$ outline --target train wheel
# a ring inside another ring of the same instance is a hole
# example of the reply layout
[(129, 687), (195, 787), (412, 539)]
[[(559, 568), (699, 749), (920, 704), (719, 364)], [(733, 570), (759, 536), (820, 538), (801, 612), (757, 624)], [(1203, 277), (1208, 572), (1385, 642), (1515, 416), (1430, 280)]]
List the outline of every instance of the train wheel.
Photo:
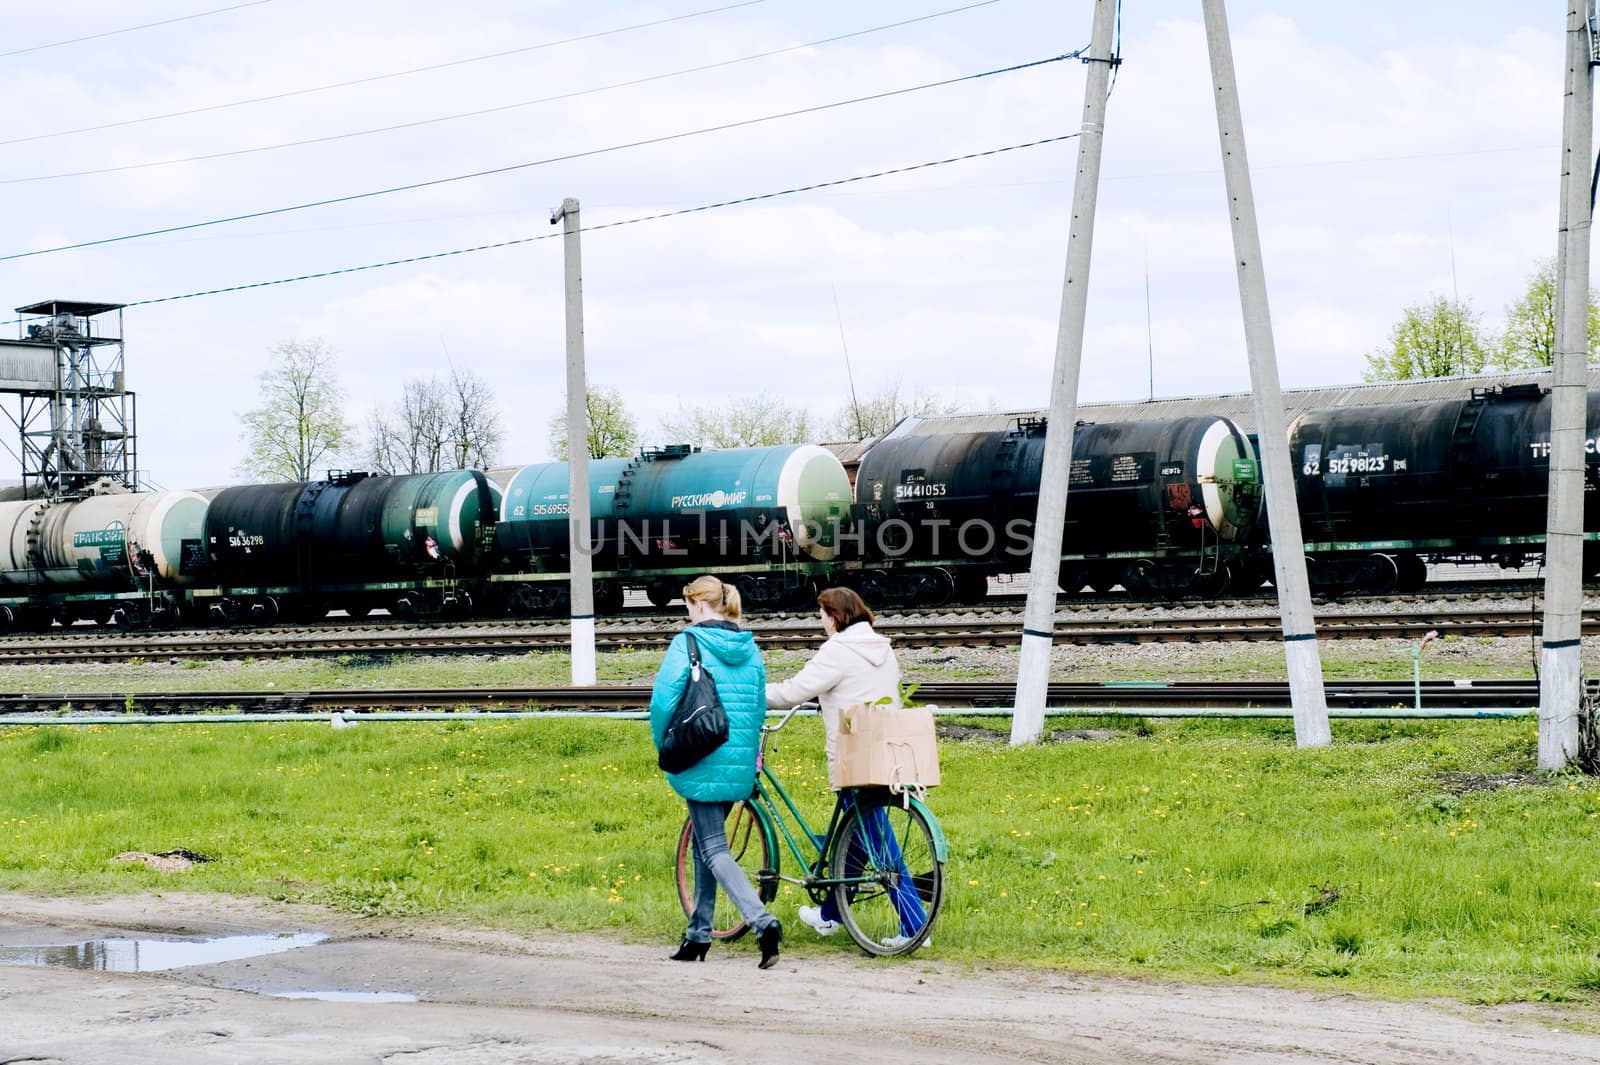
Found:
[(620, 582), (611, 580), (594, 581), (594, 603), (596, 614), (616, 615), (622, 612), (625, 592)]
[(280, 602), (275, 598), (268, 596), (251, 602), (249, 609), (250, 620), (258, 624), (269, 624), (277, 620), (281, 612)]
[(764, 597), (761, 583), (752, 576), (742, 574), (730, 576), (719, 576), (720, 580), (736, 589), (740, 594), (742, 608), (746, 613), (772, 604)]
[(1091, 589), (1097, 593), (1102, 594), (1108, 593), (1117, 585), (1123, 582), (1124, 572), (1118, 567), (1107, 565), (1102, 565), (1090, 568), (1086, 582)]
[(955, 599), (963, 603), (978, 603), (987, 599), (989, 592), (989, 583), (987, 575), (979, 570), (964, 567), (955, 574)]
[(1140, 559), (1130, 564), (1121, 576), (1121, 583), (1131, 593), (1142, 595), (1147, 594), (1154, 590), (1153, 578), (1155, 567), (1149, 559)]
[(876, 609), (888, 600), (883, 577), (878, 571), (868, 570), (849, 573), (849, 584), (868, 604)]
[(1197, 571), (1188, 591), (1192, 594), (1205, 598), (1215, 598), (1227, 591), (1230, 581), (1230, 573), (1227, 565), (1219, 565), (1216, 569)]
[(656, 582), (647, 586), (645, 590), (646, 597), (651, 604), (658, 609), (665, 608), (679, 596), (679, 591), (670, 582)]
[(360, 620), (364, 619), (370, 615), (372, 608), (370, 604), (361, 603), (357, 604), (346, 604), (343, 609), (348, 617), (352, 620)]
[(16, 617), (10, 606), (0, 606), (0, 632), (10, 632), (15, 625)]
[(1058, 584), (1060, 591), (1068, 595), (1078, 595), (1089, 581), (1089, 568), (1077, 563), (1063, 563), (1059, 568)]
[(507, 612), (513, 616), (531, 616), (539, 612), (539, 598), (531, 586), (524, 584), (516, 584), (506, 595), (505, 599)]
[(1360, 590), (1369, 594), (1387, 594), (1395, 589), (1399, 576), (1399, 569), (1395, 559), (1387, 554), (1375, 554), (1367, 557), (1361, 571)]
[(1228, 572), (1228, 589), (1236, 594), (1249, 594), (1259, 588), (1261, 583), (1260, 579), (1250, 564), (1241, 560), (1236, 559), (1228, 561), (1224, 565)]
[(787, 592), (784, 598), (786, 607), (799, 609), (815, 607), (817, 597), (821, 589), (817, 581), (810, 578), (803, 578)]
[(1426, 563), (1417, 555), (1407, 554), (1394, 557), (1398, 574), (1395, 590), (1405, 593), (1416, 592), (1426, 584), (1428, 577), (1428, 569)]
[(916, 601), (918, 605), (931, 606), (941, 606), (947, 604), (956, 593), (956, 580), (945, 568), (931, 568), (918, 573)]

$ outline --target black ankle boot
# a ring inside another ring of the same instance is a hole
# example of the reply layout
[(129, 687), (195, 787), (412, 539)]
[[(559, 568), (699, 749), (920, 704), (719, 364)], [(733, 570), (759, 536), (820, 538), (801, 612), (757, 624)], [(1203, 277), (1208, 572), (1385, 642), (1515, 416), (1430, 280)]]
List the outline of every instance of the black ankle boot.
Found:
[(777, 962), (779, 955), (779, 945), (782, 939), (782, 933), (781, 924), (775, 921), (759, 933), (758, 942), (761, 953), (759, 968), (766, 969), (773, 967)]
[(704, 961), (710, 946), (710, 942), (698, 942), (684, 939), (675, 953), (669, 956), (669, 960), (682, 961)]

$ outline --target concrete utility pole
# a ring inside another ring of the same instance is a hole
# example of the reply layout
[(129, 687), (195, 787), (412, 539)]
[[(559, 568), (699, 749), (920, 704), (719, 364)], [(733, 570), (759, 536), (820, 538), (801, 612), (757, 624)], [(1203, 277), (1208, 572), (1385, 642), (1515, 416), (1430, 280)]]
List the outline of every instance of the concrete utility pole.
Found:
[(1561, 769), (1578, 751), (1582, 687), (1580, 649), (1582, 597), (1583, 509), (1587, 404), (1587, 313), (1590, 267), (1591, 209), (1589, 199), (1592, 140), (1593, 47), (1589, 22), (1589, 0), (1568, 0), (1566, 71), (1557, 285), (1560, 314), (1552, 381), (1545, 609), (1541, 658), (1538, 763), (1545, 770)]
[(595, 622), (590, 534), (590, 507), (587, 397), (583, 325), (579, 201), (569, 197), (552, 213), (551, 224), (564, 224), (565, 312), (567, 347), (567, 424), (569, 475), (569, 536), (571, 627), (571, 681), (574, 686), (590, 686), (596, 684)]
[(1043, 727), (1068, 485), (1087, 300), (1087, 290), (1110, 75), (1113, 67), (1111, 44), (1117, 0), (1095, 0), (1081, 132), (1053, 380), (1031, 557), (1011, 740), (1013, 745), (1037, 741)]
[(1223, 0), (1202, 0), (1238, 277), (1275, 570), (1297, 742), (1300, 747), (1328, 745), (1331, 735), (1288, 445), (1286, 421), (1281, 392), (1235, 72)]

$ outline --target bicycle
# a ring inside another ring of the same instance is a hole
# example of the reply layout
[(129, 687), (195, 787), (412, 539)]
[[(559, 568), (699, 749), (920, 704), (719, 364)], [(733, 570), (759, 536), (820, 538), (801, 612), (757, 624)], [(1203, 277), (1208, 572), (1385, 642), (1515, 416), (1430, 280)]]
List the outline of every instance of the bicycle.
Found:
[[(907, 955), (927, 943), (943, 902), (943, 874), (949, 851), (939, 823), (915, 792), (921, 789), (841, 788), (825, 834), (817, 836), (766, 761), (768, 742), (799, 711), (812, 703), (792, 707), (776, 724), (762, 726), (755, 786), (750, 797), (733, 805), (726, 822), (728, 850), (754, 882), (764, 905), (774, 901), (780, 881), (801, 886), (817, 905), (834, 893), (842, 924), (861, 949), (873, 956)], [(692, 827), (687, 818), (680, 835), (676, 859), (676, 879), (681, 903), (687, 916), (695, 904)], [(720, 891), (713, 919), (713, 940), (733, 941), (749, 930), (739, 912)], [(785, 876), (780, 871), (779, 833), (805, 875)], [(798, 827), (797, 834), (781, 814), (784, 809)], [(807, 858), (801, 840), (815, 857)]]

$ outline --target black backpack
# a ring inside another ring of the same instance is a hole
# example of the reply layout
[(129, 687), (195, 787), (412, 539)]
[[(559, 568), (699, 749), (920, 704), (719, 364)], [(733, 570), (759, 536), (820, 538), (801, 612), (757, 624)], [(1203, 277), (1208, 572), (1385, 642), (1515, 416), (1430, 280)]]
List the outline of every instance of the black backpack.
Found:
[(685, 632), (690, 663), (689, 674), (681, 697), (668, 722), (658, 753), (658, 766), (667, 773), (680, 773), (697, 764), (727, 741), (729, 734), (729, 723), (712, 677), (702, 665), (696, 640), (692, 633)]

